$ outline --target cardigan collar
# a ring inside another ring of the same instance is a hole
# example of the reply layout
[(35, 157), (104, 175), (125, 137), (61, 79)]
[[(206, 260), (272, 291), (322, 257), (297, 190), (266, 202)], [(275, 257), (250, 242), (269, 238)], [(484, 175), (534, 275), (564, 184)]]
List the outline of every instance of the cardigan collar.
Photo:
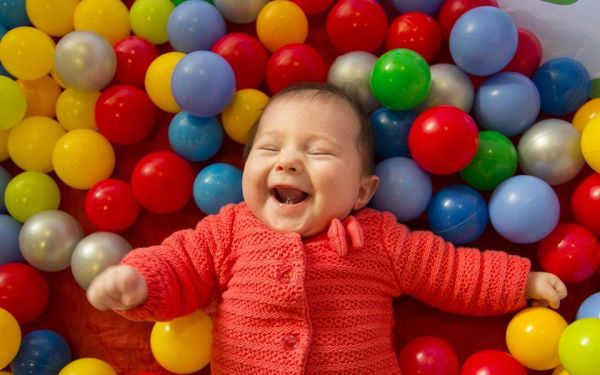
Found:
[(331, 247), (342, 257), (346, 255), (350, 250), (354, 249), (359, 250), (364, 246), (364, 238), (362, 229), (358, 220), (353, 216), (351, 215), (342, 221), (337, 218), (333, 219), (327, 232), (327, 236)]

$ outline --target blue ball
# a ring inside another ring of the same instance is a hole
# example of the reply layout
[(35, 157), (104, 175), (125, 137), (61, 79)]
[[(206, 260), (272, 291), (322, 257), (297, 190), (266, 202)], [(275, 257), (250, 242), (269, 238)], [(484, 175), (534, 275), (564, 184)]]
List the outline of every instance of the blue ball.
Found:
[(442, 4), (443, 4), (444, 0), (392, 0), (392, 3), (395, 9), (400, 13), (414, 12), (413, 11), (426, 13), (431, 16), (434, 16), (438, 11)]
[(374, 139), (375, 153), (378, 158), (384, 159), (392, 157), (410, 157), (408, 145), (408, 134), (411, 126), (418, 114), (416, 111), (397, 111), (384, 107), (378, 107), (370, 116), (370, 121), (373, 129)]
[(37, 330), (24, 335), (18, 352), (11, 364), (11, 369), (14, 375), (56, 375), (66, 365), (71, 361), (71, 353), (70, 348), (67, 342), (62, 336), (55, 332), (50, 330)]
[(497, 131), (508, 137), (514, 136), (522, 133), (530, 127), (536, 120), (540, 110), (540, 96), (536, 86), (529, 78), (519, 73), (509, 72), (503, 72), (488, 78), (480, 87), (475, 97), (474, 109), (478, 124), (484, 129)]
[(223, 163), (216, 163), (207, 166), (199, 172), (195, 179), (193, 186), (193, 194), (194, 200), (199, 209), (206, 214), (216, 214), (224, 206), (230, 203), (237, 203), (243, 201), (242, 188), (242, 172), (237, 168), (229, 164)]
[(15, 262), (26, 262), (20, 251), (19, 244), (19, 236), (22, 224), (11, 217), (12, 216), (0, 214), (0, 265)]
[(26, 0), (5, 0), (0, 2), (0, 24), (7, 29), (12, 29), (21, 26), (30, 26), (31, 22), (28, 17), (26, 10)]
[(587, 101), (590, 88), (590, 76), (585, 67), (579, 62), (573, 59), (564, 57), (550, 60), (540, 66), (535, 73), (532, 79), (539, 91), (541, 100), (541, 110), (552, 115), (563, 115), (571, 113), (577, 110)]
[(233, 70), (227, 61), (218, 54), (208, 51), (196, 51), (188, 54), (177, 63), (171, 77), (171, 87), (173, 95), (178, 105), (184, 110), (196, 116), (203, 117), (213, 117), (220, 113), (230, 103), (234, 96), (236, 85), (235, 76)]
[(399, 221), (404, 222), (412, 220), (421, 215), (425, 210), (431, 197), (432, 189), (431, 179), (427, 173), (425, 172), (411, 159), (403, 157), (392, 157), (384, 160), (377, 165), (375, 169), (375, 173), (380, 179), (380, 185), (373, 197), (370, 203), (372, 207), (382, 211), (390, 211), (396, 216)]
[(486, 227), (488, 222), (488, 210), (487, 205), (483, 197), (475, 190), (465, 185), (450, 185), (440, 190), (432, 196), (427, 209), (428, 222), (431, 230), (442, 237), (447, 241), (460, 245), (466, 244), (475, 240), (482, 234)]
[(6, 187), (12, 178), (11, 174), (2, 167), (0, 165), (0, 213), (4, 213), (6, 212), (6, 208), (5, 204), (4, 195), (6, 188)]
[(182, 110), (171, 120), (168, 131), (168, 136), (169, 142), (174, 151), (189, 161), (196, 162), (207, 160), (214, 156), (219, 150), (222, 144), (223, 136), (223, 130), (220, 123), (216, 117), (196, 117)]
[(193, 51), (202, 50), (209, 50), (218, 39), (225, 35), (226, 31), (226, 25), (223, 17), (216, 7), (202, 0), (189, 0), (178, 5), (169, 15), (167, 28), (168, 32), (169, 41), (175, 50), (188, 53)]
[(496, 7), (488, 6), (483, 6), (471, 9), (462, 15), (456, 22), (451, 31), (449, 43), (450, 51), (453, 59), (460, 68), (468, 73), (479, 76), (486, 76), (500, 71), (512, 60), (517, 48), (518, 37), (517, 28), (508, 14)]
[(494, 191), (490, 199), (489, 207), (490, 219), (493, 226), (500, 235), (510, 241), (523, 244), (536, 242), (547, 236), (557, 225), (560, 214), (560, 207), (558, 197), (550, 185), (540, 178), (528, 175), (518, 175), (510, 178), (501, 183)]
[(585, 318), (600, 318), (600, 291), (591, 295), (584, 300), (580, 306), (577, 312), (576, 317), (577, 320)]

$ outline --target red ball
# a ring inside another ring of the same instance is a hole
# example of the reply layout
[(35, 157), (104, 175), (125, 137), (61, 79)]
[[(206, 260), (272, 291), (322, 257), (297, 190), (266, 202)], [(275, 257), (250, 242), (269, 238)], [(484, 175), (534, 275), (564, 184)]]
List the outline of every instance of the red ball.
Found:
[(390, 26), (387, 33), (386, 46), (386, 50), (390, 50), (400, 48), (405, 48), (413, 50), (420, 54), (428, 63), (432, 63), (438, 55), (441, 44), (441, 32), (439, 26), (435, 20), (427, 14), (419, 12), (410, 12), (397, 17)]
[(291, 0), (295, 3), (307, 14), (317, 14), (322, 13), (328, 9), (333, 2), (333, 0)]
[(157, 120), (157, 109), (148, 96), (145, 91), (135, 86), (122, 84), (113, 86), (108, 88), (103, 91), (97, 100), (95, 108), (95, 118), (98, 129), (108, 140), (116, 144), (130, 145), (140, 142), (150, 134)]
[(432, 336), (422, 336), (411, 340), (401, 350), (399, 359), (401, 368), (403, 374), (440, 375), (457, 375), (459, 370), (459, 364), (456, 353), (450, 344), (446, 341), (440, 338)]
[(439, 23), (443, 38), (448, 42), (451, 30), (458, 18), (468, 11), (476, 7), (485, 6), (493, 6), (498, 7), (498, 4), (496, 0), (446, 0), (440, 9), (438, 15)]
[(328, 37), (335, 49), (342, 53), (353, 51), (362, 51), (373, 52), (378, 49), (385, 40), (387, 29), (387, 18), (383, 7), (377, 2), (373, 0), (341, 0), (332, 8), (328, 15), (326, 23)]
[(542, 50), (541, 43), (533, 32), (523, 28), (518, 28), (518, 42), (517, 49), (513, 58), (503, 70), (504, 71), (510, 71), (517, 72), (529, 77), (531, 78), (540, 65), (542, 57)]
[(116, 43), (113, 47), (116, 55), (117, 63), (116, 71), (113, 81), (115, 83), (130, 84), (139, 87), (144, 88), (145, 76), (147, 70), (152, 61), (159, 56), (159, 51), (152, 43), (138, 36), (129, 36)]
[(327, 67), (321, 56), (317, 50), (310, 46), (305, 44), (289, 44), (276, 50), (268, 61), (267, 70), (267, 84), (272, 94), (279, 92), (282, 89), (296, 82), (325, 82), (327, 73)]
[(593, 173), (581, 181), (576, 188), (571, 198), (571, 210), (577, 222), (585, 227), (597, 236), (600, 236), (600, 173)]
[(419, 166), (428, 172), (435, 174), (446, 175), (460, 171), (468, 165), (475, 155), (478, 145), (478, 129), (473, 119), (465, 112), (458, 108), (447, 105), (433, 106), (419, 115), (415, 120), (409, 131), (408, 143), (411, 156)]
[(139, 211), (139, 205), (136, 200), (130, 185), (123, 181), (115, 179), (108, 179), (100, 182), (95, 185), (87, 192), (84, 204), (85, 212), (90, 221), (100, 230), (114, 232), (120, 232), (130, 227), (136, 221)]
[(485, 350), (474, 353), (466, 359), (460, 373), (462, 375), (505, 375), (509, 374), (514, 375), (527, 375), (525, 368), (512, 356), (508, 353), (498, 350)]
[(20, 325), (26, 324), (34, 321), (42, 314), (48, 303), (48, 284), (46, 280), (38, 270), (27, 264), (19, 263), (8, 263), (0, 266), (0, 307), (8, 311), (13, 315)]
[(247, 34), (241, 33), (232, 33), (223, 36), (212, 46), (212, 51), (220, 55), (229, 63), (233, 70), (236, 78), (236, 90), (247, 88), (258, 88), (262, 84), (264, 80), (268, 57), (265, 49), (261, 42), (256, 38)]
[(592, 276), (600, 264), (600, 245), (593, 234), (585, 228), (577, 224), (559, 223), (555, 229), (546, 237), (538, 243), (538, 257), (543, 270), (555, 274), (566, 282), (580, 282), (585, 280)]
[(159, 151), (147, 155), (137, 163), (132, 174), (131, 184), (134, 195), (140, 204), (149, 211), (157, 213), (170, 213), (175, 212), (184, 207), (191, 200), (194, 177), (192, 169), (186, 160), (173, 152), (165, 151)]

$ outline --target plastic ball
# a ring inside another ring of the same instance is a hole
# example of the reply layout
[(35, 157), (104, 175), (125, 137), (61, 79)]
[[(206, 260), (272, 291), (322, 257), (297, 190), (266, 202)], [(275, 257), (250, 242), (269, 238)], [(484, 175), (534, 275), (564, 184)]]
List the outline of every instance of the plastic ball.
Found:
[(498, 350), (482, 350), (470, 355), (465, 361), (461, 369), (461, 375), (504, 375), (508, 374), (515, 375), (527, 375), (527, 372), (521, 363), (508, 353)]
[(430, 16), (424, 13), (418, 12), (409, 12), (401, 15), (393, 20), (387, 32), (386, 43), (386, 49), (390, 50), (398, 48), (405, 48), (410, 49), (418, 53), (429, 63), (433, 62), (439, 52), (442, 38), (439, 26), (435, 20)]
[(51, 177), (41, 172), (33, 171), (28, 171), (16, 175), (9, 183), (6, 188), (4, 197), (7, 210), (13, 218), (23, 223), (32, 216), (40, 212), (48, 210), (54, 210), (58, 208), (60, 203), (60, 192), (56, 183)]
[(71, 351), (69, 345), (65, 339), (56, 332), (49, 330), (35, 330), (23, 336), (21, 346), (17, 355), (11, 364), (11, 368), (14, 374), (23, 374), (52, 375), (56, 374), (66, 365), (71, 361)]
[(59, 178), (68, 185), (77, 189), (88, 189), (98, 182), (107, 178), (111, 175), (115, 165), (115, 153), (109, 141), (102, 135), (95, 131), (87, 129), (77, 129), (69, 132), (62, 136), (57, 142), (54, 148), (52, 156), (52, 162), (56, 173)]
[(450, 35), (449, 44), (451, 55), (458, 66), (468, 73), (478, 76), (486, 76), (500, 71), (511, 61), (517, 49), (518, 37), (517, 29), (510, 16), (498, 8), (491, 6), (485, 6), (472, 9), (463, 14), (455, 23)]
[(469, 164), (477, 152), (478, 144), (478, 131), (477, 126), (471, 117), (465, 112), (455, 107), (443, 105), (433, 107), (420, 114), (415, 120), (409, 132), (408, 142), (411, 155), (420, 167), (431, 173), (444, 175), (458, 172)]
[(471, 111), (474, 99), (474, 90), (473, 85), (467, 74), (455, 65), (451, 64), (441, 63), (430, 66), (431, 80), (431, 87), (424, 101), (418, 105), (416, 109), (422, 111), (437, 105), (451, 105), (461, 109), (468, 113)]
[(587, 318), (600, 318), (600, 291), (589, 296), (582, 302), (577, 311), (576, 318), (577, 320)]
[(211, 352), (213, 323), (209, 316), (199, 310), (192, 314), (169, 321), (165, 322), (156, 322), (153, 327), (150, 339), (150, 344), (153, 355), (159, 364), (169, 371), (177, 373), (192, 373), (204, 367), (210, 362)]
[(215, 7), (223, 14), (224, 18), (234, 23), (241, 24), (251, 23), (257, 20), (258, 15), (261, 10), (268, 2), (268, 0), (248, 0), (241, 2), (238, 0), (214, 0)]
[(510, 71), (520, 73), (528, 77), (532, 77), (540, 65), (542, 58), (542, 48), (540, 42), (534, 33), (524, 28), (517, 28), (518, 40), (517, 49), (514, 56), (507, 66), (502, 71)]
[(583, 318), (571, 323), (565, 330), (560, 340), (558, 349), (561, 363), (566, 370), (571, 374), (576, 375), (595, 375), (600, 367), (600, 328), (600, 319), (594, 318)]
[(375, 173), (380, 179), (380, 185), (370, 203), (372, 207), (379, 210), (392, 212), (400, 222), (405, 222), (418, 218), (425, 210), (430, 200), (432, 192), (432, 185), (430, 177), (411, 159), (403, 157), (393, 157), (384, 160), (376, 165)]
[[(1, 130), (0, 128), (0, 161), (4, 161), (8, 159), (9, 157), (7, 147), (7, 141), (10, 130)], [(4, 204), (0, 198), (0, 211), (5, 211), (5, 207)], [(0, 190), (0, 194), (2, 192), (1, 188)], [(1, 183), (1, 178), (0, 181)]]
[(383, 107), (378, 107), (369, 117), (374, 136), (375, 153), (378, 158), (385, 159), (392, 157), (409, 157), (408, 138), (409, 129), (418, 115), (417, 111), (396, 111)]
[(13, 359), (17, 353), (21, 342), (21, 331), (18, 322), (9, 312), (2, 308), (0, 308), (0, 331), (3, 332), (3, 349), (0, 353), (0, 368), (6, 367)]
[(374, 0), (341, 0), (336, 3), (328, 13), (326, 24), (328, 38), (335, 49), (341, 53), (353, 51), (359, 51), (374, 52), (381, 46), (385, 39), (388, 25), (386, 15), (382, 6)]
[(88, 374), (101, 375), (117, 375), (117, 373), (109, 364), (104, 361), (94, 358), (80, 358), (76, 360), (71, 362), (64, 367), (57, 375), (84, 375)]
[(460, 175), (465, 182), (479, 190), (493, 190), (503, 181), (514, 175), (517, 168), (518, 156), (516, 148), (510, 140), (502, 134), (495, 131), (483, 131), (479, 133), (479, 144), (475, 155), (467, 167), (460, 171)]
[(569, 181), (577, 175), (585, 164), (580, 147), (580, 133), (568, 122), (557, 119), (547, 119), (537, 123), (527, 130), (520, 139), (518, 144), (519, 164), (524, 173), (541, 178), (553, 186)]
[(17, 83), (27, 98), (27, 109), (25, 117), (32, 116), (38, 116), (55, 117), (56, 102), (61, 92), (61, 90), (59, 86), (50, 76), (46, 75), (36, 80), (17, 80)]
[(426, 13), (432, 16), (437, 13), (444, 0), (392, 0), (392, 3), (395, 9), (400, 13), (417, 12), (421, 12)]
[(279, 0), (275, 0), (267, 3), (261, 10), (258, 15), (256, 22), (256, 30), (258, 38), (268, 50), (273, 51), (285, 45), (304, 42), (308, 34), (308, 21), (305, 14), (299, 6), (290, 1)]
[(457, 20), (466, 12), (476, 7), (485, 6), (493, 6), (498, 7), (498, 4), (496, 0), (446, 0), (442, 5), (439, 10), (438, 18), (442, 35), (445, 40), (449, 40), (451, 31)]
[(46, 75), (51, 71), (53, 64), (53, 56), (55, 52), (55, 45), (53, 40), (45, 33), (33, 27), (23, 26), (8, 31), (2, 38), (0, 42), (0, 61), (5, 69), (11, 74), (19, 79), (32, 80), (38, 79)]
[(269, 97), (261, 91), (253, 89), (243, 89), (236, 92), (232, 101), (223, 111), (221, 117), (224, 129), (228, 136), (239, 143), (244, 144), (248, 141), (249, 135), (252, 128), (257, 122), (263, 110), (269, 101)]
[(407, 344), (402, 347), (399, 357), (400, 366), (403, 373), (411, 374), (432, 375), (458, 375), (459, 368), (459, 364), (457, 356), (454, 350), (446, 340), (433, 336), (421, 336), (410, 340)]
[(600, 112), (600, 98), (596, 98), (590, 100), (578, 109), (573, 118), (572, 122), (575, 127), (579, 132), (583, 132), (588, 123), (597, 116)]
[(235, 74), (236, 86), (237, 90), (248, 88), (258, 88), (263, 83), (265, 76), (268, 58), (267, 53), (265, 49), (258, 39), (250, 35), (242, 33), (232, 33), (224, 36), (217, 41), (213, 46), (211, 50), (220, 55), (229, 63)]
[(147, 70), (145, 78), (145, 88), (148, 95), (155, 105), (164, 111), (171, 113), (176, 113), (181, 110), (173, 95), (171, 80), (174, 70), (179, 61), (186, 55), (181, 52), (168, 52), (157, 57), (150, 65)]
[(230, 203), (237, 203), (243, 201), (242, 190), (242, 173), (238, 168), (226, 163), (215, 163), (207, 166), (198, 173), (194, 181), (193, 188), (193, 194), (194, 200), (198, 208), (207, 215), (218, 213), (221, 208)]
[(267, 66), (266, 77), (267, 85), (271, 93), (275, 94), (284, 88), (292, 84), (299, 82), (326, 82), (327, 67), (320, 53), (314, 48), (305, 44), (292, 44), (280, 48), (272, 54), (268, 61)]
[(8, 139), (7, 145), (9, 154), (14, 163), (22, 169), (26, 171), (32, 171), (49, 172), (53, 171), (52, 158), (53, 149), (56, 143), (66, 132), (57, 121), (49, 117), (41, 116), (33, 116), (26, 118), (11, 130)]
[(562, 58), (557, 58), (547, 61), (537, 69), (532, 79), (539, 91), (541, 100), (541, 110), (551, 115), (564, 115), (574, 112), (578, 109), (587, 101), (590, 88), (590, 76), (584, 65), (577, 61), (571, 58), (564, 57)]
[(451, 185), (443, 188), (434, 194), (429, 203), (427, 211), (427, 215), (429, 226), (433, 232), (442, 237), (447, 241), (451, 242), (457, 245), (461, 245), (469, 243), (475, 240), (482, 234), (486, 227), (488, 222), (488, 212), (487, 205), (483, 197), (478, 192), (471, 188), (464, 185)]
[(21, 325), (27, 324), (36, 320), (44, 311), (48, 302), (48, 284), (46, 280), (39, 271), (27, 264), (19, 263), (9, 263), (0, 266), (0, 308), (5, 310), (11, 314), (17, 321)]
[(97, 100), (95, 108), (95, 118), (98, 129), (109, 141), (116, 144), (129, 145), (138, 143), (145, 139), (152, 131), (157, 121), (158, 111), (144, 90), (135, 86), (123, 84), (112, 86), (103, 91)]
[(583, 179), (575, 188), (571, 197), (570, 205), (572, 213), (576, 221), (591, 231), (597, 236), (600, 236), (600, 217), (597, 212), (600, 212), (600, 174), (596, 173), (592, 173)]
[(474, 111), (477, 122), (484, 130), (495, 130), (509, 137), (520, 134), (530, 127), (537, 118), (540, 110), (540, 96), (536, 87), (530, 79), (520, 73), (508, 72), (503, 72), (487, 79), (479, 88), (475, 96)]
[(19, 249), (19, 234), (22, 226), (23, 225), (8, 215), (0, 214), (0, 242), (2, 246), (0, 249), (0, 265), (15, 262), (23, 262), (25, 261)]
[(131, 186), (124, 181), (113, 179), (108, 179), (99, 182), (95, 185), (87, 192), (84, 203), (84, 208), (86, 215), (92, 224), (99, 229), (104, 231), (117, 232), (123, 231), (133, 225), (138, 216), (139, 210), (139, 205), (134, 196)]
[(597, 172), (600, 172), (600, 118), (594, 118), (587, 124), (581, 135), (581, 152), (588, 165)]
[(118, 41), (113, 47), (116, 55), (117, 64), (113, 82), (119, 84), (128, 84), (143, 88), (146, 73), (150, 65), (159, 55), (157, 48), (150, 42), (138, 36), (129, 36)]
[(25, 117), (27, 106), (27, 99), (25, 94), (16, 82), (10, 78), (0, 75), (0, 113), (2, 113), (2, 117), (0, 119), (0, 130), (3, 130), (11, 128), (18, 124)]
[(82, 0), (76, 7), (73, 17), (73, 23), (75, 30), (96, 32), (101, 35), (112, 45), (129, 35), (131, 31), (129, 16), (129, 11), (126, 5), (121, 1), (91, 0)]
[(134, 195), (141, 206), (150, 211), (156, 213), (170, 213), (175, 212), (182, 208), (188, 203), (192, 196), (192, 188), (194, 177), (192, 170), (187, 161), (173, 152), (163, 151), (157, 151), (149, 154), (143, 157), (136, 165), (132, 173), (131, 184)]
[(534, 176), (524, 175), (519, 175), (510, 178), (501, 183), (494, 191), (490, 199), (489, 206), (490, 219), (493, 226), (500, 235), (510, 241), (517, 243), (532, 243), (540, 240), (548, 235), (557, 225), (560, 214), (560, 207), (558, 198), (552, 187), (543, 180)]
[(25, 0), (27, 14), (33, 26), (49, 35), (59, 37), (64, 35), (74, 30), (74, 23), (73, 18), (75, 10), (80, 1), (77, 0)]
[(72, 216), (66, 212), (58, 210), (48, 210), (36, 214), (29, 218), (22, 227), (19, 237), (19, 243), (22, 254), (28, 263), (40, 270), (52, 272), (60, 271), (69, 267), (73, 251), (78, 242), (83, 238), (83, 231), (78, 221)]
[(369, 113), (379, 106), (378, 102), (375, 98), (370, 87), (370, 80), (371, 72), (378, 57), (368, 52), (360, 51), (354, 51), (342, 55), (336, 58), (329, 69), (327, 80), (328, 82), (341, 89), (358, 102), (365, 113)]
[(10, 29), (15, 28), (19, 26), (27, 26), (31, 24), (27, 14), (26, 7), (26, 0), (4, 0), (0, 5), (0, 24)]
[(197, 162), (207, 160), (214, 156), (219, 150), (221, 146), (223, 138), (223, 130), (219, 121), (216, 117), (197, 117), (183, 111), (174, 116), (170, 123), (168, 133), (169, 143), (174, 151), (188, 161)]
[(73, 251), (70, 263), (72, 273), (76, 281), (81, 288), (87, 289), (95, 277), (104, 270), (110, 266), (118, 264), (120, 261), (132, 248), (128, 241), (124, 238), (117, 234), (109, 232), (95, 232), (81, 239), (75, 247)]
[(295, 3), (302, 8), (305, 13), (310, 15), (319, 14), (324, 12), (330, 7), (334, 0), (291, 0)]
[(100, 95), (99, 91), (85, 92), (78, 91), (68, 88), (59, 95), (56, 104), (56, 117), (60, 124), (68, 131), (79, 129), (85, 129), (96, 130), (95, 111), (96, 102)]
[(136, 0), (132, 5), (129, 11), (129, 17), (132, 31), (136, 35), (145, 39), (157, 45), (168, 41), (168, 19), (175, 7), (171, 1), (167, 0)]
[(175, 50), (188, 53), (199, 50), (207, 50), (211, 48), (215, 42), (225, 35), (226, 31), (226, 27), (224, 18), (215, 6), (204, 1), (193, 0), (184, 2), (176, 7), (169, 16), (167, 26), (169, 41), (171, 45)]
[(67, 85), (72, 88), (79, 91), (97, 91), (108, 85), (113, 79), (116, 69), (116, 56), (112, 47), (104, 37), (94, 32), (88, 31), (74, 31), (61, 38), (57, 45), (54, 56), (54, 62), (56, 71), (61, 80)]

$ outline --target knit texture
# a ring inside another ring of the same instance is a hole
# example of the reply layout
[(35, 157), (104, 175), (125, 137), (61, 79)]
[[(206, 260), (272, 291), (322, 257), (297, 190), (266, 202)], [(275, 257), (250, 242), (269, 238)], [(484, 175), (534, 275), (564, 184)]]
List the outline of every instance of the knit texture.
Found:
[(149, 296), (141, 306), (119, 313), (130, 319), (166, 321), (192, 312), (216, 300), (211, 368), (213, 374), (401, 374), (394, 350), (392, 334), (393, 324), (392, 298), (406, 293), (446, 311), (475, 315), (498, 315), (515, 310), (525, 305), (525, 289), (530, 266), (528, 259), (493, 251), (482, 252), (468, 248), (456, 248), (428, 231), (411, 232), (391, 214), (365, 209), (342, 221), (335, 219), (327, 232), (303, 239), (296, 233), (275, 232), (264, 225), (242, 204), (225, 206), (219, 214), (206, 217), (194, 229), (177, 232), (165, 240), (162, 245), (131, 251), (122, 262), (139, 269), (148, 282)]

